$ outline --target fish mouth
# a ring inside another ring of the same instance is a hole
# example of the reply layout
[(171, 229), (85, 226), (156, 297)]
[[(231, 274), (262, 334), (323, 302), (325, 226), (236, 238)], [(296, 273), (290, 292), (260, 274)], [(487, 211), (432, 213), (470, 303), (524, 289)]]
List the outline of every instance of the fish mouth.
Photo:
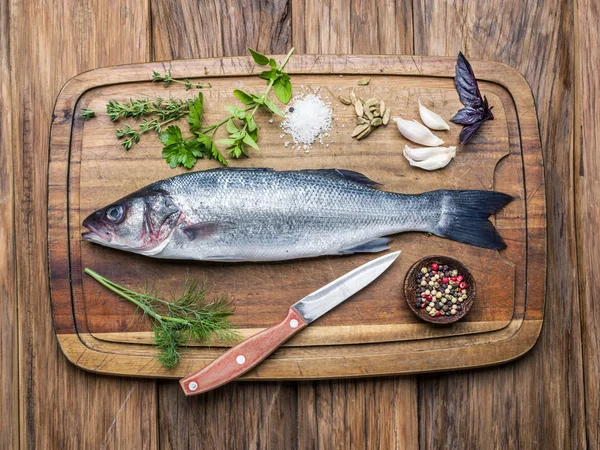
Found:
[[(105, 233), (101, 233), (97, 228), (92, 225), (88, 219), (86, 219), (82, 222), (83, 227), (87, 228), (91, 231), (81, 233), (81, 237), (85, 240), (91, 242), (97, 242), (101, 243), (110, 242), (110, 239), (107, 239), (103, 237), (100, 237)], [(111, 235), (107, 234), (108, 238)]]

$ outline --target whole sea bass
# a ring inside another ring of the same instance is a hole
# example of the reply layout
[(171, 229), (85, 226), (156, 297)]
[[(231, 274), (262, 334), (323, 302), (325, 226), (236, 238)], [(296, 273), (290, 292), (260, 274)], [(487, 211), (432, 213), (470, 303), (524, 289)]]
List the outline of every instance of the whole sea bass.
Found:
[(407, 231), (429, 232), (441, 237), (485, 248), (500, 249), (507, 247), (487, 218), (512, 200), (511, 196), (499, 192), (471, 190), (439, 190), (416, 195), (406, 195), (382, 191), (374, 188), (377, 184), (360, 173), (337, 169), (285, 171), (266, 169), (233, 169), (229, 168), (187, 173), (157, 182), (127, 196), (92, 214), (84, 220), (83, 226), (91, 230), (82, 235), (84, 239), (106, 246), (159, 258), (217, 261), (269, 261), (359, 252), (378, 252), (388, 249), (389, 235)]

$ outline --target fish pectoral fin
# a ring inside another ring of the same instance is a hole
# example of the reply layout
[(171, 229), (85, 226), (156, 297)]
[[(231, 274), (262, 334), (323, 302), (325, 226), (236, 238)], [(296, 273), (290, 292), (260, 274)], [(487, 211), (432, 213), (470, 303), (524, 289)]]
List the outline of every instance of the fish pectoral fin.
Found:
[(367, 253), (374, 253), (384, 251), (390, 249), (388, 245), (392, 238), (376, 238), (366, 242), (357, 246), (346, 249), (339, 252), (339, 254)]
[(190, 240), (194, 240), (198, 238), (206, 238), (214, 235), (219, 232), (223, 232), (235, 228), (235, 224), (233, 222), (225, 221), (213, 221), (211, 222), (204, 222), (196, 223), (188, 225), (182, 227), (181, 230)]

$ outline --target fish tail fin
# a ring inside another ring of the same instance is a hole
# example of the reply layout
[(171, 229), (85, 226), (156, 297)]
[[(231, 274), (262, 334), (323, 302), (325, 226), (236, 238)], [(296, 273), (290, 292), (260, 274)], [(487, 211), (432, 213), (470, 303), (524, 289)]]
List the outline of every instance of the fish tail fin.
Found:
[(506, 244), (488, 218), (513, 200), (512, 196), (500, 192), (477, 190), (459, 190), (455, 191), (442, 191), (442, 214), (434, 233), (438, 236), (479, 247), (498, 250), (506, 248)]

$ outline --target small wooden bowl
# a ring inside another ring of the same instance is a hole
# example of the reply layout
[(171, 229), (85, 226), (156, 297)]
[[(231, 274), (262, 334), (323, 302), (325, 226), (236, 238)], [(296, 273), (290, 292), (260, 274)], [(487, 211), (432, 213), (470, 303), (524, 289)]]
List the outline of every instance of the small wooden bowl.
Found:
[[(475, 281), (470, 271), (465, 265), (454, 259), (449, 257), (433, 255), (425, 257), (413, 264), (407, 273), (404, 282), (404, 293), (406, 302), (412, 311), (421, 319), (428, 322), (436, 324), (446, 324), (453, 323), (463, 318), (469, 311), (476, 297), (476, 288)], [(435, 262), (440, 266), (445, 265), (454, 270), (456, 268), (463, 277), (468, 286), (468, 296), (462, 303), (463, 309), (455, 315), (430, 316), (425, 309), (418, 308), (415, 306), (417, 287), (416, 277), (418, 273), (423, 266), (429, 266)]]

